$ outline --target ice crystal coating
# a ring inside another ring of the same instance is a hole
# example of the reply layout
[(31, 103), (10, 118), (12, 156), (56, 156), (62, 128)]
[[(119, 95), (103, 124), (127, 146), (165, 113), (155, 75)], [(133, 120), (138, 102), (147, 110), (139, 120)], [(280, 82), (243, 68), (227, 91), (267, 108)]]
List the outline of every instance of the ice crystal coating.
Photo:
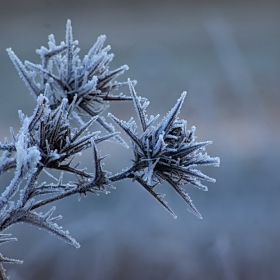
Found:
[[(122, 94), (112, 95), (112, 91), (118, 90), (123, 87), (127, 86), (127, 82), (118, 82), (114, 80), (128, 69), (128, 65), (124, 65), (114, 70), (109, 70), (109, 65), (115, 55), (107, 53), (111, 50), (111, 46), (103, 47), (107, 36), (103, 35), (99, 36), (96, 42), (92, 47), (84, 58), (80, 59), (79, 54), (78, 41), (73, 40), (71, 21), (68, 20), (66, 26), (66, 34), (65, 41), (57, 45), (53, 35), (49, 36), (48, 48), (42, 47), (37, 52), (41, 58), (41, 64), (35, 64), (28, 61), (22, 63), (11, 48), (7, 49), (8, 54), (25, 83), (34, 97), (37, 98), (40, 94), (44, 94), (46, 90), (46, 86), (49, 85), (48, 96), (52, 110), (56, 108), (67, 98), (69, 104), (73, 103), (72, 117), (79, 123), (83, 123), (83, 117), (86, 115), (91, 116), (98, 116), (97, 121), (104, 129), (111, 133), (114, 132), (114, 127), (106, 122), (106, 120), (99, 115), (104, 111), (110, 101), (121, 101), (130, 100), (131, 98)], [(122, 139), (117, 136), (117, 140), (125, 145)], [(41, 82), (37, 84), (36, 79), (39, 75)]]
[[(108, 54), (110, 47), (104, 47), (105, 35), (100, 36), (82, 61), (79, 57), (78, 42), (73, 40), (71, 23), (68, 19), (66, 27), (66, 40), (57, 46), (53, 35), (49, 36), (48, 48), (42, 47), (37, 52), (41, 58), (41, 64), (37, 65), (27, 61), (23, 64), (10, 48), (8, 53), (20, 75), (36, 100), (37, 104), (32, 115), (28, 117), (19, 111), (21, 126), (17, 134), (11, 128), (11, 142), (6, 137), (0, 145), (0, 175), (12, 170), (14, 176), (8, 184), (4, 186), (0, 198), (0, 244), (17, 240), (9, 235), (1, 233), (17, 223), (27, 223), (45, 230), (78, 248), (79, 244), (67, 231), (56, 223), (63, 217), (61, 215), (53, 216), (56, 207), (52, 205), (46, 213), (36, 211), (42, 207), (76, 194), (81, 198), (89, 193), (109, 193), (108, 188), (114, 188), (114, 183), (128, 178), (138, 182), (176, 218), (175, 214), (163, 199), (164, 195), (156, 192), (155, 187), (165, 181), (184, 199), (192, 213), (201, 218), (200, 214), (183, 188), (187, 184), (191, 184), (203, 190), (208, 190), (200, 181), (216, 182), (214, 179), (204, 174), (197, 168), (204, 165), (219, 166), (219, 158), (208, 156), (204, 149), (211, 141), (196, 142), (195, 127), (186, 129), (187, 122), (178, 117), (186, 95), (185, 91), (170, 111), (156, 124), (159, 115), (147, 116), (148, 100), (137, 95), (134, 88), (135, 81), (119, 82), (114, 80), (129, 68), (125, 65), (114, 70), (109, 70), (109, 65), (113, 58), (113, 54)], [(121, 120), (109, 113), (114, 122), (130, 137), (133, 154), (132, 166), (116, 174), (112, 174), (104, 168), (103, 159), (107, 156), (102, 156), (98, 148), (99, 143), (113, 137), (124, 144), (115, 128), (104, 119), (101, 114), (111, 101), (132, 100), (142, 129), (138, 129), (136, 122), (133, 118), (126, 122)], [(88, 168), (78, 168), (79, 164), (72, 164), (74, 157), (88, 149), (92, 150), (92, 163)], [(0, 279), (7, 279), (3, 263), (19, 264), (23, 262), (0, 255)], [(131, 96), (114, 95), (110, 93), (128, 84)], [(100, 131), (92, 130), (94, 122), (107, 130), (108, 134), (102, 135)], [(63, 171), (72, 174), (75, 180), (65, 183), (63, 179)], [(51, 183), (41, 182), (41, 176), (43, 172), (51, 178)], [(51, 171), (61, 171), (57, 178)], [(77, 122), (74, 126), (72, 119)]]
[(134, 155), (134, 165), (139, 173), (133, 177), (146, 189), (175, 217), (174, 213), (166, 203), (162, 199), (162, 195), (157, 194), (154, 190), (155, 186), (165, 181), (169, 183), (188, 205), (190, 211), (198, 217), (202, 218), (189, 196), (184, 190), (182, 186), (186, 184), (191, 184), (201, 189), (206, 191), (207, 187), (202, 184), (201, 180), (212, 182), (216, 180), (204, 174), (194, 167), (206, 165), (219, 166), (219, 158), (209, 156), (203, 152), (205, 146), (212, 143), (211, 141), (201, 142), (196, 142), (194, 134), (195, 126), (188, 130), (186, 128), (186, 121), (178, 118), (179, 113), (186, 95), (184, 91), (175, 105), (161, 121), (156, 126), (152, 125), (159, 116), (147, 118), (146, 109), (148, 105), (147, 100), (137, 96), (132, 83), (128, 81), (136, 112), (140, 122), (142, 130), (142, 134), (138, 135), (136, 122), (132, 119), (127, 122), (119, 120), (111, 114), (108, 115), (122, 128), (131, 139)]

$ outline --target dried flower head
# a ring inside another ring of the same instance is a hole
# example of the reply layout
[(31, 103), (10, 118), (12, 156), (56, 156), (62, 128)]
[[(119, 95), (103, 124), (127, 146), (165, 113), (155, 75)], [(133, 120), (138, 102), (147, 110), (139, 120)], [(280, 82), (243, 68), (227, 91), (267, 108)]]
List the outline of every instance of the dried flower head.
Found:
[[(86, 123), (78, 129), (76, 128), (71, 128), (69, 121), (69, 116), (74, 107), (75, 100), (67, 107), (68, 101), (65, 97), (58, 107), (52, 111), (50, 108), (48, 99), (46, 96), (40, 95), (37, 99), (37, 106), (32, 116), (29, 118), (20, 113), (21, 123), (27, 122), (28, 127), (28, 131), (24, 136), (28, 147), (36, 147), (40, 154), (40, 165), (47, 168), (56, 169), (73, 173), (80, 176), (91, 177), (89, 174), (76, 168), (70, 166), (71, 161), (70, 159), (75, 155), (92, 146), (92, 139), (95, 139), (95, 143), (98, 143), (116, 135), (116, 133), (106, 135), (102, 137), (98, 137), (99, 131), (96, 131), (83, 136), (81, 135), (86, 132), (90, 125), (95, 121), (97, 117), (93, 117)], [(46, 93), (50, 88), (46, 87)], [(65, 163), (66, 159), (70, 162)]]
[[(49, 48), (43, 47), (37, 51), (41, 58), (41, 64), (39, 65), (27, 61), (23, 64), (11, 49), (6, 49), (9, 55), (20, 75), (28, 87), (35, 98), (46, 91), (47, 83), (50, 87), (47, 95), (52, 109), (56, 109), (61, 103), (64, 98), (68, 99), (68, 104), (73, 103), (72, 117), (79, 123), (83, 124), (82, 116), (98, 116), (97, 121), (100, 125), (110, 133), (114, 132), (114, 128), (98, 115), (104, 111), (107, 106), (109, 101), (118, 101), (131, 100), (131, 98), (122, 94), (116, 95), (111, 95), (112, 91), (117, 90), (127, 85), (127, 82), (118, 82), (114, 80), (128, 69), (128, 65), (124, 65), (114, 70), (109, 70), (109, 65), (115, 55), (107, 53), (111, 50), (110, 46), (103, 47), (106, 37), (105, 35), (99, 36), (96, 42), (85, 57), (81, 60), (78, 54), (80, 50), (78, 47), (78, 41), (73, 40), (71, 21), (68, 20), (66, 26), (66, 36), (65, 41), (56, 46), (54, 35), (49, 35)], [(40, 83), (35, 82), (38, 75), (40, 79)], [(117, 137), (117, 139), (125, 145), (123, 141)]]
[(219, 166), (219, 158), (213, 158), (202, 152), (205, 146), (211, 143), (210, 141), (204, 142), (196, 142), (194, 134), (195, 126), (188, 130), (186, 128), (186, 121), (177, 118), (186, 95), (184, 91), (175, 105), (163, 119), (155, 126), (152, 125), (159, 116), (147, 118), (146, 109), (149, 103), (146, 99), (137, 96), (133, 84), (129, 82), (129, 86), (136, 111), (142, 127), (142, 134), (138, 135), (136, 122), (132, 119), (128, 122), (122, 121), (110, 114), (111, 118), (125, 131), (132, 141), (134, 156), (134, 172), (134, 178), (143, 186), (170, 212), (175, 216), (173, 212), (162, 199), (162, 196), (154, 192), (154, 187), (163, 181), (168, 182), (185, 201), (189, 206), (189, 210), (201, 219), (200, 214), (193, 204), (189, 196), (184, 190), (182, 186), (186, 184), (192, 184), (201, 189), (206, 191), (207, 187), (201, 184), (201, 180), (215, 182), (215, 179), (209, 177), (193, 167), (205, 165)]
[[(163, 195), (156, 192), (155, 187), (165, 181), (181, 196), (188, 205), (190, 211), (200, 218), (200, 214), (183, 188), (187, 184), (191, 184), (203, 190), (208, 190), (200, 181), (204, 180), (214, 182), (214, 179), (205, 175), (195, 167), (206, 165), (219, 166), (219, 158), (210, 157), (204, 152), (205, 146), (212, 142), (196, 142), (195, 127), (187, 130), (187, 121), (177, 118), (187, 93), (183, 92), (176, 104), (162, 120), (154, 124), (160, 115), (148, 117), (146, 110), (149, 104), (148, 100), (137, 95), (134, 89), (134, 81), (118, 82), (114, 79), (129, 68), (125, 65), (113, 71), (109, 70), (109, 64), (113, 58), (113, 54), (108, 54), (110, 47), (103, 47), (106, 36), (100, 36), (97, 41), (82, 60), (78, 56), (79, 51), (78, 42), (73, 40), (71, 23), (68, 19), (66, 27), (66, 40), (57, 46), (53, 35), (49, 36), (49, 48), (42, 47), (37, 52), (41, 58), (41, 64), (37, 65), (27, 61), (23, 64), (11, 49), (6, 50), (22, 78), (38, 103), (30, 118), (19, 111), (21, 127), (16, 135), (11, 128), (12, 139), (10, 143), (6, 138), (4, 144), (0, 143), (0, 176), (7, 171), (14, 170), (14, 177), (3, 190), (0, 196), (0, 244), (17, 239), (1, 233), (16, 223), (27, 223), (46, 230), (79, 249), (79, 244), (69, 233), (56, 223), (62, 216), (54, 216), (55, 206), (51, 207), (46, 213), (36, 212), (39, 208), (76, 194), (80, 196), (90, 193), (108, 193), (107, 188), (112, 187), (115, 182), (130, 179), (138, 182), (153, 196), (175, 217), (174, 213), (163, 199)], [(130, 138), (134, 156), (131, 167), (113, 175), (104, 168), (103, 158), (97, 147), (98, 143), (113, 137), (124, 143), (112, 125), (107, 123), (101, 114), (110, 102), (116, 100), (133, 100), (142, 131), (138, 131), (137, 125), (133, 118), (127, 122), (120, 120), (111, 114), (109, 115), (125, 132)], [(91, 173), (72, 165), (72, 159), (89, 147), (92, 151)], [(0, 253), (0, 279), (7, 279), (2, 263), (21, 263), (21, 261), (4, 257)], [(99, 136), (99, 131), (90, 132), (89, 128), (95, 121), (108, 131), (107, 135)], [(131, 96), (111, 95), (112, 91), (117, 90), (125, 85), (129, 86)], [(75, 174), (75, 180), (63, 183), (63, 171)], [(51, 178), (51, 183), (41, 182), (41, 174), (44, 170)], [(58, 179), (49, 171), (54, 169), (61, 171)], [(72, 125), (71, 117), (77, 122), (76, 126)]]

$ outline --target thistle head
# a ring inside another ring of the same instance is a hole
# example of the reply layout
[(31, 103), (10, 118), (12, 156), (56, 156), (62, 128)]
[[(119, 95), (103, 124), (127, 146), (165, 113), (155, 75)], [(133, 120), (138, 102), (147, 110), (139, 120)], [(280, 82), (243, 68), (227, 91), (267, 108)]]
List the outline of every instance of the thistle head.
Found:
[[(80, 117), (86, 115), (92, 117), (100, 114), (108, 105), (110, 101), (116, 101), (131, 100), (131, 97), (120, 94), (114, 96), (112, 92), (121, 88), (127, 86), (127, 82), (119, 82), (115, 79), (127, 70), (129, 66), (125, 65), (110, 71), (110, 63), (113, 59), (114, 55), (110, 53), (111, 46), (104, 46), (106, 35), (99, 36), (96, 42), (82, 60), (79, 56), (79, 52), (78, 41), (73, 39), (71, 21), (67, 20), (65, 41), (57, 45), (53, 35), (49, 36), (48, 48), (42, 46), (37, 52), (41, 58), (41, 64), (35, 64), (27, 61), (23, 64), (13, 51), (9, 48), (7, 51), (19, 74), (26, 84), (35, 98), (46, 91), (46, 85), (50, 85), (50, 90), (48, 90), (48, 97), (51, 109), (55, 109), (61, 104), (64, 99), (68, 99), (68, 104), (72, 103), (74, 107), (72, 117), (81, 123)], [(105, 128), (106, 124), (100, 122)], [(38, 77), (40, 78), (40, 82), (38, 82)]]
[(79, 128), (71, 127), (70, 124), (69, 117), (74, 107), (73, 101), (68, 107), (68, 99), (63, 99), (61, 103), (56, 109), (52, 110), (50, 107), (48, 99), (46, 96), (40, 95), (37, 99), (37, 105), (33, 114), (30, 118), (26, 117), (21, 113), (20, 116), (22, 122), (27, 119), (28, 121), (28, 135), (24, 135), (27, 142), (28, 142), (27, 147), (36, 147), (40, 152), (40, 165), (47, 168), (63, 170), (85, 177), (92, 177), (92, 176), (76, 168), (70, 166), (71, 160), (75, 155), (92, 146), (93, 141), (98, 143), (116, 135), (116, 133), (106, 135), (102, 137), (99, 137), (99, 131), (85, 134), (90, 126), (96, 119), (96, 117), (91, 118), (89, 121)]
[(185, 192), (182, 187), (184, 184), (191, 184), (203, 190), (208, 190), (201, 182), (203, 180), (215, 182), (215, 179), (209, 177), (193, 167), (205, 165), (219, 166), (219, 158), (213, 158), (207, 155), (204, 151), (205, 146), (211, 143), (210, 141), (202, 142), (196, 142), (194, 134), (195, 132), (195, 126), (188, 130), (186, 129), (186, 121), (178, 118), (179, 113), (187, 92), (183, 93), (175, 105), (169, 112), (157, 125), (152, 125), (158, 117), (148, 117), (146, 113), (146, 109), (149, 104), (147, 100), (137, 96), (133, 86), (130, 82), (129, 85), (136, 112), (141, 123), (142, 133), (138, 133), (136, 123), (133, 119), (128, 122), (122, 121), (111, 115), (112, 119), (127, 133), (131, 140), (134, 154), (134, 165), (139, 167), (135, 179), (147, 189), (151, 193), (174, 215), (172, 211), (162, 199), (160, 195), (154, 192), (154, 187), (164, 181), (168, 182), (182, 198), (186, 201), (189, 206), (189, 210), (200, 218), (200, 214), (191, 201), (190, 197)]

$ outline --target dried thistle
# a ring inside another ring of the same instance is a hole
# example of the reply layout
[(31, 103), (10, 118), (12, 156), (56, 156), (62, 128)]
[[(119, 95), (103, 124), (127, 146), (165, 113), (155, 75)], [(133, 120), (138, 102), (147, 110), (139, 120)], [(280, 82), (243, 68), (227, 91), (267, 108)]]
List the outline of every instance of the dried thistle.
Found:
[[(181, 196), (188, 205), (190, 211), (200, 218), (200, 214), (183, 188), (183, 185), (191, 184), (203, 190), (208, 190), (201, 182), (203, 180), (216, 182), (194, 167), (205, 165), (219, 166), (219, 158), (212, 158), (204, 152), (205, 147), (212, 142), (195, 142), (195, 127), (187, 130), (186, 121), (178, 118), (186, 93), (182, 94), (175, 105), (161, 121), (154, 124), (160, 115), (148, 117), (146, 110), (149, 103), (147, 99), (137, 96), (134, 87), (135, 81), (115, 82), (115, 78), (129, 68), (125, 65), (113, 71), (108, 69), (114, 55), (108, 53), (110, 46), (103, 48), (105, 36), (100, 36), (83, 60), (78, 57), (78, 42), (73, 40), (71, 23), (68, 19), (66, 29), (66, 41), (57, 46), (53, 35), (49, 35), (49, 49), (43, 47), (37, 51), (41, 58), (41, 66), (27, 61), (23, 64), (10, 48), (8, 53), (19, 73), (36, 99), (37, 105), (32, 116), (28, 117), (19, 111), (21, 127), (17, 134), (11, 129), (12, 139), (10, 143), (6, 138), (0, 145), (0, 176), (8, 171), (14, 171), (14, 177), (0, 195), (0, 243), (17, 240), (2, 233), (13, 225), (22, 222), (31, 224), (46, 230), (78, 248), (80, 244), (69, 233), (56, 223), (62, 216), (53, 216), (55, 205), (45, 213), (36, 211), (41, 207), (76, 194), (80, 197), (89, 193), (108, 193), (108, 188), (112, 188), (114, 183), (126, 179), (131, 179), (138, 182), (150, 193), (175, 217), (174, 213), (163, 199), (163, 195), (156, 192), (155, 187), (165, 181)], [(118, 119), (109, 113), (114, 122), (130, 137), (134, 157), (132, 166), (117, 174), (112, 174), (104, 168), (103, 159), (98, 148), (97, 144), (113, 137), (124, 143), (112, 125), (107, 123), (101, 114), (111, 101), (133, 100), (140, 123), (142, 132), (138, 132), (137, 123), (132, 119), (127, 122)], [(72, 164), (72, 158), (88, 149), (92, 150), (92, 164), (88, 171)], [(7, 279), (2, 263), (23, 263), (20, 261), (3, 257), (0, 253), (0, 279)], [(132, 96), (111, 95), (111, 92), (128, 85)], [(100, 136), (100, 131), (90, 131), (95, 121), (110, 133)], [(76, 181), (63, 183), (63, 171), (75, 175)], [(46, 173), (55, 181), (51, 183), (39, 182), (42, 172)], [(61, 171), (59, 178), (54, 177), (51, 172), (53, 169)], [(71, 118), (77, 121), (76, 127), (72, 125)], [(38, 76), (41, 83), (35, 82)], [(90, 118), (85, 123), (84, 117)]]
[(205, 191), (208, 190), (206, 186), (202, 185), (201, 180), (215, 182), (215, 179), (207, 176), (197, 169), (193, 169), (193, 167), (206, 165), (219, 166), (219, 158), (213, 158), (202, 152), (205, 146), (212, 143), (211, 141), (203, 142), (196, 142), (194, 134), (195, 126), (188, 130), (186, 128), (186, 121), (177, 118), (186, 95), (184, 91), (175, 105), (163, 119), (155, 126), (152, 125), (159, 116), (147, 118), (146, 109), (149, 103), (145, 98), (138, 97), (134, 89), (133, 85), (129, 80), (129, 85), (135, 108), (137, 114), (142, 128), (142, 134), (138, 135), (136, 122), (132, 119), (128, 122), (122, 121), (109, 113), (110, 117), (122, 128), (131, 139), (134, 158), (133, 174), (132, 178), (136, 180), (147, 190), (175, 217), (174, 213), (162, 198), (163, 196), (154, 191), (155, 186), (165, 181), (169, 183), (188, 205), (191, 212), (200, 218), (202, 218), (200, 214), (193, 204), (190, 198), (181, 186), (187, 184), (191, 184)]
[[(36, 98), (41, 94), (45, 93), (47, 84), (50, 88), (47, 94), (51, 108), (56, 109), (61, 103), (64, 98), (68, 99), (68, 104), (72, 104), (73, 108), (71, 115), (78, 123), (83, 124), (83, 116), (97, 116), (97, 122), (106, 130), (112, 134), (115, 128), (99, 115), (108, 107), (110, 101), (122, 101), (131, 100), (131, 98), (122, 94), (116, 95), (112, 95), (112, 91), (118, 90), (123, 87), (127, 86), (127, 82), (121, 82), (113, 81), (127, 70), (128, 66), (124, 65), (114, 70), (109, 70), (109, 65), (115, 55), (107, 53), (111, 50), (111, 46), (103, 47), (106, 39), (106, 35), (101, 35), (85, 57), (81, 61), (79, 55), (78, 41), (73, 40), (71, 21), (68, 20), (66, 26), (66, 36), (65, 41), (56, 46), (54, 35), (50, 35), (48, 44), (50, 48), (42, 47), (37, 52), (41, 58), (41, 64), (39, 65), (27, 61), (23, 64), (11, 49), (6, 49), (9, 55), (16, 68), (32, 94)], [(120, 137), (116, 137), (117, 140), (126, 146), (125, 142)], [(39, 75), (41, 82), (37, 83), (35, 80)]]

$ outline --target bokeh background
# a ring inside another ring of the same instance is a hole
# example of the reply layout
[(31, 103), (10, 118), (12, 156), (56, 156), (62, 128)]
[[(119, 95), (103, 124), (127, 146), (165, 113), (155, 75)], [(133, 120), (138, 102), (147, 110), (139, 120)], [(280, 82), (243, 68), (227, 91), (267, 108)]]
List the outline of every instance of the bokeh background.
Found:
[[(78, 202), (77, 196), (58, 203), (56, 213), (65, 216), (59, 223), (81, 243), (79, 251), (45, 232), (28, 225), (16, 225), (9, 230), (19, 241), (1, 246), (1, 252), (8, 257), (24, 259), (24, 265), (5, 266), (12, 279), (98, 279), (172, 280), (191, 279), (280, 279), (280, 186), (279, 181), (280, 131), (279, 127), (280, 83), (280, 6), (278, 1), (117, 1), (110, 0), (96, 1), (58, 1), (50, 0), (6, 1), (0, 0), (0, 83), (1, 87), (0, 118), (1, 142), (9, 133), (11, 125), (16, 132), (19, 127), (17, 109), (31, 115), (35, 106), (35, 102), (14, 68), (5, 51), (7, 47), (12, 47), (20, 59), (40, 62), (35, 50), (47, 44), (47, 36), (53, 32), (58, 42), (64, 40), (66, 19), (71, 18), (75, 39), (80, 41), (81, 55), (85, 54), (100, 34), (105, 34), (115, 56), (111, 69), (127, 63), (131, 69), (117, 80), (135, 79), (139, 82), (136, 87), (137, 93), (150, 99), (149, 113), (164, 115), (175, 103), (182, 91), (187, 90), (188, 94), (180, 116), (188, 120), (188, 127), (197, 126), (197, 141), (213, 140), (213, 144), (207, 148), (210, 155), (221, 157), (221, 168), (203, 168), (205, 173), (218, 179), (215, 184), (208, 184), (209, 192), (203, 192), (190, 186), (185, 187), (204, 218), (200, 220), (187, 211), (187, 206), (166, 184), (157, 189), (167, 194), (166, 199), (179, 217), (176, 221), (140, 186), (129, 181), (118, 183), (110, 195), (90, 196)], [(108, 143), (100, 146), (102, 154), (111, 154), (105, 161), (105, 169), (116, 172), (130, 165), (131, 152), (114, 143)], [(112, 104), (111, 111), (117, 116), (127, 120), (134, 114), (132, 103)], [(90, 152), (86, 152), (79, 160), (90, 169)], [(3, 190), (12, 174), (7, 174), (0, 183)]]

